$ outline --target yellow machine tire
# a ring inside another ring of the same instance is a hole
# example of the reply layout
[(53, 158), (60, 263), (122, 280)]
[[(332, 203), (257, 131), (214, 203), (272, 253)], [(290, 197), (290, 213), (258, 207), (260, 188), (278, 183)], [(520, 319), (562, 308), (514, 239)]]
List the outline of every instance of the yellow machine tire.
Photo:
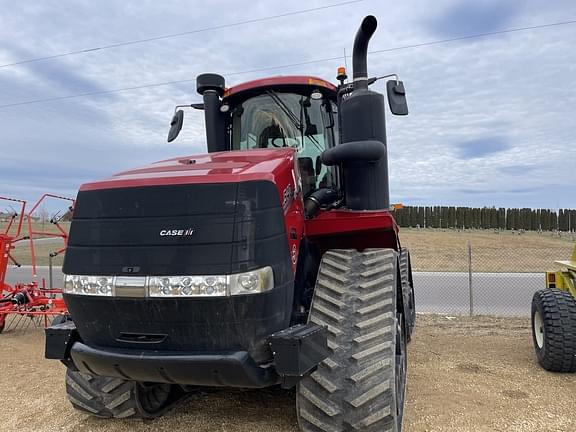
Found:
[(552, 288), (538, 291), (533, 296), (531, 317), (533, 341), (538, 361), (545, 370), (556, 372), (576, 372), (576, 300), (568, 292)]

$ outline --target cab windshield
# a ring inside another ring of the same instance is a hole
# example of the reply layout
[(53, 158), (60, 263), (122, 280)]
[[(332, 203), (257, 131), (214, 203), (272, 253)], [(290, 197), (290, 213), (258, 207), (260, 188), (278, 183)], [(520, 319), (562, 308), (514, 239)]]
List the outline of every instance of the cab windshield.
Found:
[(297, 150), (299, 167), (305, 195), (319, 188), (326, 187), (335, 188), (335, 171), (321, 164), (319, 157), (324, 150), (335, 145), (338, 134), (336, 104), (322, 97), (318, 98), (294, 93), (281, 93), (273, 91), (269, 91), (248, 99), (235, 107), (232, 112), (231, 138), (233, 150), (286, 148), (290, 147)]

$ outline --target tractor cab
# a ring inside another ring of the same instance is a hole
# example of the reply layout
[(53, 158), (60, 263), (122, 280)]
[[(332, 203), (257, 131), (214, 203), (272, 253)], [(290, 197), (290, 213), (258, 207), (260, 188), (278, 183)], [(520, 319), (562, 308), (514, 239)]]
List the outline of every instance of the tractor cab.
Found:
[[(321, 157), (322, 152), (337, 145), (339, 140), (337, 97), (337, 88), (332, 84), (319, 78), (303, 76), (289, 76), (250, 81), (227, 89), (223, 89), (223, 78), (213, 74), (203, 74), (198, 77), (198, 92), (203, 93), (212, 90), (222, 95), (221, 101), (214, 106), (214, 102), (208, 93), (208, 103), (193, 105), (198, 109), (206, 110), (207, 129), (209, 124), (215, 122), (219, 131), (226, 131), (217, 135), (219, 142), (218, 151), (242, 151), (246, 150), (290, 148), (296, 150), (304, 197), (321, 188), (337, 189), (337, 169), (322, 164)], [(182, 126), (182, 121), (178, 122), (181, 110), (176, 112), (169, 136), (169, 142), (174, 139)], [(218, 110), (220, 113), (212, 113), (207, 109)], [(221, 84), (214, 83), (221, 79)]]
[[(337, 110), (334, 95), (327, 91), (325, 95), (315, 86), (292, 86), (292, 89), (259, 88), (262, 92), (243, 97), (236, 92), (236, 102), (228, 95), (234, 105), (227, 120), (230, 131), (230, 150), (238, 150), (292, 148), (297, 152), (299, 170), (301, 177), (304, 196), (320, 188), (335, 187), (335, 173), (333, 169), (322, 164), (320, 156), (324, 150), (335, 146), (338, 141)], [(223, 107), (229, 107), (226, 98)]]

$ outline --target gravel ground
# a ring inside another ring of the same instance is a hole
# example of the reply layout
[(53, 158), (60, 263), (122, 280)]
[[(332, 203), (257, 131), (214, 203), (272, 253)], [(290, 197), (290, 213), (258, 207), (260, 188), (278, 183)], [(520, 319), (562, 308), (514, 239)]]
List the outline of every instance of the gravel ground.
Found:
[[(463, 318), (421, 315), (418, 319), (418, 327), (409, 354), (409, 382), (406, 412), (405, 431), (423, 432), (428, 431), (489, 431), (534, 432), (555, 431), (572, 432), (576, 430), (576, 411), (573, 398), (576, 393), (576, 375), (551, 374), (540, 369), (535, 362), (527, 319), (491, 318), (485, 317)], [(12, 330), (0, 335), (0, 362), (3, 372), (0, 378), (1, 431), (62, 431), (79, 432), (120, 431), (208, 431), (274, 431), (278, 432), (297, 431), (292, 392), (276, 389), (253, 391), (215, 391), (191, 397), (161, 419), (145, 422), (99, 420), (75, 412), (67, 402), (64, 392), (64, 368), (58, 362), (43, 360), (43, 333), (38, 329), (24, 333)]]

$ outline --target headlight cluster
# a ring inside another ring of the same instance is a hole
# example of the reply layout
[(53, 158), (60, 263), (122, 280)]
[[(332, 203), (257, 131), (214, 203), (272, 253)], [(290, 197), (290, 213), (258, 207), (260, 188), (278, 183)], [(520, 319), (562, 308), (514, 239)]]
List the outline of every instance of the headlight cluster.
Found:
[(66, 275), (64, 279), (64, 292), (75, 294), (89, 295), (108, 296), (113, 296), (114, 290), (114, 277), (98, 276), (86, 276)]
[[(132, 290), (141, 287), (144, 296), (149, 297), (219, 297), (262, 293), (271, 290), (274, 286), (273, 270), (270, 266), (243, 273), (230, 275), (182, 276), (119, 277), (66, 275), (64, 279), (64, 292), (70, 294), (104, 296), (125, 296), (120, 293), (122, 287), (128, 282)], [(118, 283), (118, 290), (116, 290), (116, 280), (121, 278), (122, 284)]]
[(187, 296), (227, 296), (227, 276), (178, 276), (176, 277), (150, 277), (148, 281), (149, 297), (164, 297)]

